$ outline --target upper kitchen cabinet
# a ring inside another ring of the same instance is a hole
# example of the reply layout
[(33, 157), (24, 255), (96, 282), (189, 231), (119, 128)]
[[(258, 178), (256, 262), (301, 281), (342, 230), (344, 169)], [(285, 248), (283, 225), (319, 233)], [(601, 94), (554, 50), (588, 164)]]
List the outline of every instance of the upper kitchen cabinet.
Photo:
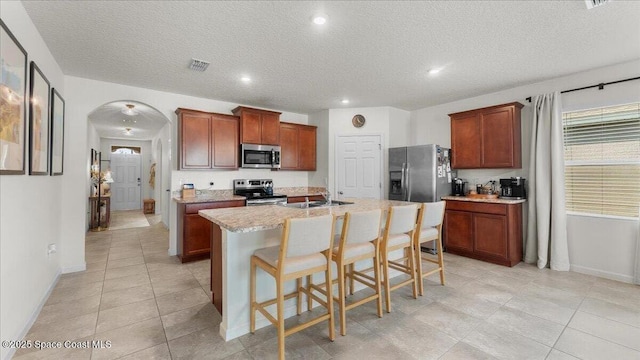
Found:
[(489, 168), (521, 168), (521, 112), (522, 104), (515, 102), (506, 104), (451, 114), (451, 133), (452, 167), (458, 169)]
[(280, 124), (281, 170), (291, 170), (316, 171), (316, 132), (317, 128), (313, 126), (281, 122)]
[(180, 170), (238, 169), (238, 149), (239, 119), (235, 116), (179, 108), (175, 111), (178, 116), (178, 151), (179, 157), (178, 166)]
[(280, 112), (276, 112), (239, 106), (232, 110), (233, 114), (240, 117), (240, 143), (246, 144), (280, 145)]

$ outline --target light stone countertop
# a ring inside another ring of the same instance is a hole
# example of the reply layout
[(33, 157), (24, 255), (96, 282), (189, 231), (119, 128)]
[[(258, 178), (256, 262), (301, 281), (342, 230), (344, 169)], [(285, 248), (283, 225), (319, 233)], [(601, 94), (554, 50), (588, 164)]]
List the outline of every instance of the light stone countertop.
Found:
[(233, 194), (233, 190), (198, 190), (199, 194), (194, 197), (190, 198), (183, 198), (179, 195), (172, 198), (178, 203), (185, 204), (201, 203), (227, 201), (240, 200), (244, 201), (246, 198), (242, 196), (237, 196)]
[(498, 198), (496, 199), (476, 198), (457, 196), (444, 196), (440, 199), (448, 201), (456, 201), (479, 202), (484, 203), (507, 204), (518, 204), (526, 202), (526, 199), (521, 200), (505, 199)]
[(331, 214), (337, 217), (343, 216), (347, 212), (364, 211), (376, 209), (381, 209), (386, 210), (391, 206), (406, 205), (412, 203), (400, 201), (365, 199), (346, 199), (340, 199), (340, 200), (353, 202), (355, 204), (326, 207), (304, 209), (292, 208), (275, 205), (254, 206), (203, 210), (199, 210), (199, 215), (218, 225), (222, 228), (234, 232), (241, 233), (252, 232), (277, 228), (283, 226), (285, 218), (298, 218), (313, 217)]
[(320, 195), (327, 190), (323, 187), (284, 187), (282, 188), (274, 188), (274, 194), (278, 194), (287, 195), (288, 197), (301, 196), (307, 196)]

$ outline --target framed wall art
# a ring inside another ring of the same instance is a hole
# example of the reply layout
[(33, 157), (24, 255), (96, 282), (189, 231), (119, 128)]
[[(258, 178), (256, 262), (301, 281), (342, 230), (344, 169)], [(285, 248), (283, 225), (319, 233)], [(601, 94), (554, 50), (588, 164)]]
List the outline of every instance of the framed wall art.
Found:
[(51, 147), (50, 151), (51, 163), (51, 175), (63, 175), (64, 137), (65, 104), (64, 100), (54, 87), (51, 92), (51, 131)]
[(29, 175), (49, 175), (49, 147), (50, 133), (49, 129), (50, 91), (50, 83), (35, 63), (31, 60), (30, 69), (30, 93), (29, 102), (30, 106), (29, 119), (30, 138), (29, 155)]
[(19, 175), (25, 173), (26, 94), (27, 64), (27, 53), (4, 23), (0, 19), (0, 175)]

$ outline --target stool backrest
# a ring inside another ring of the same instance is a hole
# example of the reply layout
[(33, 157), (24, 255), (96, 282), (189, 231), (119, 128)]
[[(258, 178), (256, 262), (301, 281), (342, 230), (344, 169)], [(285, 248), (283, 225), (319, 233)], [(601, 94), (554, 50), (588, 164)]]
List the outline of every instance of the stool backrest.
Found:
[(400, 234), (409, 232), (414, 230), (417, 222), (417, 217), (418, 207), (415, 203), (410, 205), (396, 206), (390, 207), (387, 217), (387, 224), (386, 228), (389, 234)]
[(375, 210), (356, 212), (346, 212), (343, 227), (341, 244), (354, 244), (372, 241), (379, 237), (381, 217), (382, 213), (382, 209), (375, 209)]
[(432, 227), (436, 227), (442, 224), (444, 216), (446, 201), (437, 202), (423, 203), (421, 208), (422, 212), (420, 216), (422, 219), (420, 228)]
[(286, 219), (282, 250), (286, 258), (308, 255), (321, 252), (331, 248), (333, 241), (333, 215), (318, 216), (320, 217)]

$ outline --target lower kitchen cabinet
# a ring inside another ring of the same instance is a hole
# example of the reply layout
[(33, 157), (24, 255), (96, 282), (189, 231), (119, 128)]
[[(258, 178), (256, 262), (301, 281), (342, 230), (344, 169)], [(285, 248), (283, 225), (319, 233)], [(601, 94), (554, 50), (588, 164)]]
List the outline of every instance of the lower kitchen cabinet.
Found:
[(178, 204), (178, 229), (177, 233), (178, 241), (178, 255), (182, 263), (208, 258), (210, 254), (211, 230), (211, 222), (198, 214), (199, 210), (245, 206), (245, 200), (234, 200), (230, 201), (223, 201), (202, 203), (182, 204)]
[(448, 201), (446, 205), (444, 228), (447, 252), (506, 266), (513, 266), (522, 260), (522, 204), (510, 204), (484, 203), (461, 201)]

